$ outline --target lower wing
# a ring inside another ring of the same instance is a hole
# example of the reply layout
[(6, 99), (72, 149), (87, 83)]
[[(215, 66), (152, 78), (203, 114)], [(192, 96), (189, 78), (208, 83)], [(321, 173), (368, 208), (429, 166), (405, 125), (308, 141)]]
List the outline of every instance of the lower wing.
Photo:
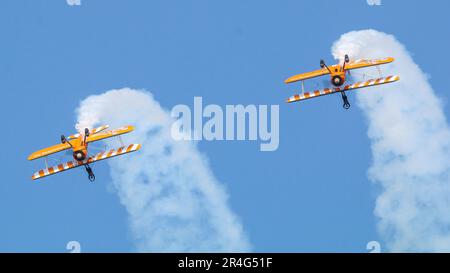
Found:
[(331, 94), (343, 91), (348, 91), (368, 87), (380, 85), (395, 82), (401, 78), (398, 76), (389, 76), (385, 78), (374, 79), (367, 81), (363, 82), (359, 82), (349, 85), (347, 85), (342, 88), (330, 88), (319, 90), (312, 92), (306, 92), (302, 94), (295, 95), (289, 98), (286, 102), (289, 103), (305, 100), (317, 97)]
[(139, 144), (132, 144), (127, 146), (121, 147), (117, 149), (113, 149), (109, 151), (99, 153), (81, 162), (77, 161), (71, 161), (41, 170), (32, 175), (32, 179), (34, 180), (42, 178), (51, 175), (71, 169), (87, 164), (99, 161), (113, 157), (133, 152), (139, 150), (142, 146)]

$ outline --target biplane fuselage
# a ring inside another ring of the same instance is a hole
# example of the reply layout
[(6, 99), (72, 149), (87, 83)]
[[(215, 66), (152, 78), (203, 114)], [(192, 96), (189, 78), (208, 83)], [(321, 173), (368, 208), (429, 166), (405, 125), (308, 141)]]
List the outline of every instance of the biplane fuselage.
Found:
[(334, 65), (329, 67), (330, 71), (330, 76), (331, 84), (337, 87), (342, 86), (346, 81), (346, 71), (344, 67), (340, 65)]
[(72, 148), (73, 152), (73, 156), (75, 160), (80, 161), (82, 161), (87, 158), (88, 154), (88, 143), (84, 141), (84, 137), (80, 134), (78, 137), (72, 140), (71, 141)]

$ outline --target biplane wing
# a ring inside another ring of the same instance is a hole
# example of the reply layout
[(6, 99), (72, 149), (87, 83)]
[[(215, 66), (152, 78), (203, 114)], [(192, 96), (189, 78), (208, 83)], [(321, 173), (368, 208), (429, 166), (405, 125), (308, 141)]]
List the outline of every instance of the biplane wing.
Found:
[(313, 78), (318, 77), (325, 75), (330, 74), (329, 70), (325, 68), (322, 69), (313, 71), (301, 74), (296, 75), (291, 77), (284, 81), (288, 84)]
[[(100, 132), (105, 130), (109, 128), (109, 125), (104, 125), (97, 128), (93, 128), (95, 129), (91, 130), (90, 135), (92, 135)], [(66, 139), (70, 140), (78, 138), (80, 135), (80, 133), (78, 133), (76, 134), (71, 135)]]
[(62, 143), (60, 144), (59, 144), (42, 149), (31, 154), (28, 158), (28, 160), (32, 160), (43, 157), (59, 152), (72, 148), (71, 147), (69, 143)]
[[(93, 130), (90, 135), (86, 140), (86, 143), (93, 142), (107, 138), (116, 136), (128, 133), (134, 130), (134, 126), (127, 126), (113, 130), (103, 131), (109, 127), (108, 125), (104, 125)], [(33, 160), (72, 148), (71, 143), (62, 143), (42, 149), (31, 154), (28, 158), (28, 160)], [(76, 139), (80, 134), (76, 134), (71, 136), (71, 140)], [(70, 140), (68, 141), (73, 143)]]
[(344, 91), (348, 91), (367, 87), (380, 85), (394, 82), (399, 80), (401, 78), (398, 76), (389, 76), (384, 78), (374, 79), (363, 82), (357, 82), (353, 84), (345, 86), (341, 88), (338, 87), (334, 88), (328, 88), (311, 92), (306, 92), (302, 94), (295, 95), (289, 98), (286, 102), (289, 103), (305, 100), (317, 97), (331, 94)]
[(134, 127), (132, 126), (126, 126), (116, 129), (105, 131), (94, 134), (89, 135), (86, 140), (87, 143), (93, 142), (108, 138), (117, 136), (128, 133), (134, 130)]
[(381, 65), (393, 62), (395, 59), (391, 57), (390, 57), (382, 59), (366, 60), (360, 59), (362, 60), (356, 60), (346, 64), (345, 67), (346, 70), (350, 70), (379, 65)]
[(106, 152), (102, 152), (95, 155), (85, 160), (80, 162), (75, 160), (44, 169), (40, 170), (34, 174), (33, 173), (32, 179), (34, 180), (42, 178), (51, 175), (71, 169), (91, 163), (99, 161), (121, 155), (133, 152), (139, 150), (142, 146), (139, 144), (132, 144), (127, 146), (121, 147), (117, 149), (113, 149)]

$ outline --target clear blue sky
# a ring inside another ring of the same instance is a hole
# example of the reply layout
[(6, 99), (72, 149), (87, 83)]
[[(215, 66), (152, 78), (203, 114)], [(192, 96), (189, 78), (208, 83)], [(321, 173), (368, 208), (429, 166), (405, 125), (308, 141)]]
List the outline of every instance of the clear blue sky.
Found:
[[(82, 6), (68, 6), (65, 0), (5, 0), (0, 5), (0, 66), (2, 133), (0, 200), (0, 251), (41, 251), (64, 252), (67, 241), (76, 240), (81, 243), (83, 251), (134, 251), (133, 241), (127, 228), (127, 215), (110, 185), (107, 164), (101, 163), (95, 166), (97, 183), (89, 183), (81, 169), (36, 182), (29, 179), (32, 173), (43, 166), (43, 162), (27, 162), (26, 157), (34, 150), (58, 142), (60, 135), (74, 132), (75, 109), (86, 96), (121, 87), (144, 88), (152, 92), (160, 103), (168, 109), (179, 103), (192, 105), (194, 96), (203, 96), (204, 103), (224, 104), (280, 104), (280, 146), (277, 152), (261, 153), (257, 142), (200, 142), (200, 148), (209, 158), (214, 174), (228, 189), (232, 209), (241, 219), (255, 251), (268, 252), (365, 252), (367, 242), (380, 239), (376, 232), (376, 223), (373, 212), (377, 190), (368, 180), (366, 174), (371, 158), (365, 120), (357, 107), (344, 112), (339, 96), (323, 98), (318, 101), (286, 106), (283, 101), (292, 94), (292, 87), (284, 85), (283, 80), (294, 73), (317, 67), (320, 57), (331, 61), (330, 46), (339, 36), (347, 31), (371, 28), (393, 34), (406, 46), (422, 69), (430, 75), (433, 88), (447, 105), (449, 97), (447, 87), (450, 40), (448, 34), (450, 2), (446, 1), (404, 1), (384, 0), (381, 7), (368, 6), (365, 0), (331, 1), (327, 0), (303, 1), (178, 0), (168, 1), (106, 1), (82, 0)], [(449, 116), (449, 106), (444, 111)]]

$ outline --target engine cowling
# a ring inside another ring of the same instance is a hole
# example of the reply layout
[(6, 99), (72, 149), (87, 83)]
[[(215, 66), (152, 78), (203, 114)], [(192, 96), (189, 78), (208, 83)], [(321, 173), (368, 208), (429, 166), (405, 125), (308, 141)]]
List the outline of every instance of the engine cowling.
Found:
[(74, 159), (78, 161), (82, 161), (86, 159), (86, 154), (82, 151), (74, 151), (73, 154)]
[(333, 75), (331, 82), (334, 86), (339, 87), (343, 85), (344, 84), (344, 80), (341, 76), (337, 75), (335, 75), (334, 77)]

